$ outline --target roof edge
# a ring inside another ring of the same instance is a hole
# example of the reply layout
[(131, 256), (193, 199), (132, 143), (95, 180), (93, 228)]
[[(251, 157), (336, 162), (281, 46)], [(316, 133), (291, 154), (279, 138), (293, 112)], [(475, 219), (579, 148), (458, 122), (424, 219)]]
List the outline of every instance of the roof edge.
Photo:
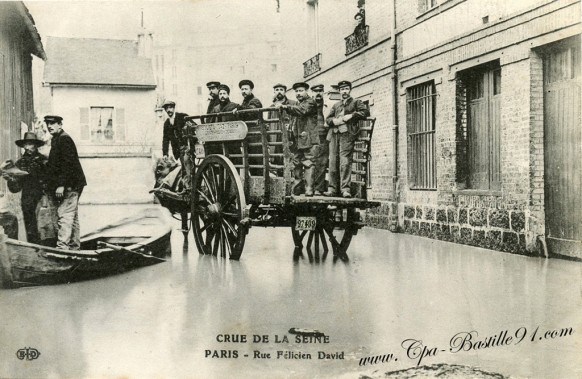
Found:
[(44, 60), (47, 60), (47, 57), (43, 47), (41, 38), (39, 33), (35, 25), (34, 19), (26, 6), (23, 2), (17, 2), (17, 8), (24, 20), (26, 27), (31, 34), (35, 50), (33, 53), (36, 56)]

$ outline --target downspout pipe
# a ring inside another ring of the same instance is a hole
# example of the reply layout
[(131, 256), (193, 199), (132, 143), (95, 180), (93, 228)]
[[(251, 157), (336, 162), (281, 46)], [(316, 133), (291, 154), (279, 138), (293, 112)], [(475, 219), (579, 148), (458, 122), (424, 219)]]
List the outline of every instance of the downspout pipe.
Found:
[(393, 145), (393, 171), (392, 180), (393, 200), (394, 204), (391, 208), (391, 222), (390, 229), (393, 231), (399, 231), (398, 218), (399, 192), (398, 159), (398, 140), (399, 136), (398, 115), (398, 91), (397, 60), (397, 53), (396, 30), (397, 25), (396, 8), (396, 0), (391, 0), (392, 4), (392, 16), (391, 41), (390, 50), (391, 48), (391, 57), (392, 73), (391, 77), (392, 91), (392, 106), (393, 104), (392, 119)]

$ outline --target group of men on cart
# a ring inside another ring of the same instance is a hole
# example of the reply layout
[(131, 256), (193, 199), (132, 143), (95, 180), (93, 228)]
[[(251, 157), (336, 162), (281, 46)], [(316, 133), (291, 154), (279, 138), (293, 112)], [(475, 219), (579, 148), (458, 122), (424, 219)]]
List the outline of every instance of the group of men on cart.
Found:
[[(287, 86), (280, 83), (273, 85), (274, 95), (271, 107), (281, 110), (282, 123), (291, 135), (289, 148), (293, 154), (293, 167), (294, 177), (293, 194), (309, 196), (351, 197), (351, 171), (353, 150), (359, 131), (358, 121), (366, 118), (370, 114), (366, 104), (351, 97), (352, 84), (347, 79), (336, 84), (342, 98), (331, 107), (330, 112), (325, 112), (324, 96), (324, 85), (320, 84), (310, 87), (306, 82), (298, 82), (292, 85), (297, 101), (287, 98)], [(241, 104), (230, 101), (230, 87), (215, 80), (207, 83), (210, 99), (207, 110), (207, 115), (200, 120), (204, 123), (230, 121), (236, 120), (249, 121), (259, 119), (259, 112), (248, 112), (248, 110), (264, 108), (262, 102), (253, 94), (254, 82), (245, 79), (238, 82), (243, 100)], [(180, 160), (185, 171), (189, 172), (191, 166), (188, 161), (188, 146), (192, 146), (192, 141), (188, 141), (185, 132), (187, 114), (175, 112), (176, 104), (172, 101), (166, 101), (162, 106), (169, 118), (164, 123), (162, 148), (164, 159), (168, 159), (169, 148), (170, 144), (175, 160)], [(329, 180), (326, 186), (326, 172), (329, 168)]]

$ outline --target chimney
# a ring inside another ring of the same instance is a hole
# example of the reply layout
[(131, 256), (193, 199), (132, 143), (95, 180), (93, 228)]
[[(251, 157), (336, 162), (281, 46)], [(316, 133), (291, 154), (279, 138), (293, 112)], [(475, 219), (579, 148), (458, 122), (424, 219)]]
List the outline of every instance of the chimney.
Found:
[(142, 8), (141, 17), (141, 28), (138, 34), (137, 47), (138, 45), (138, 56), (146, 58), (152, 58), (153, 44), (153, 34), (144, 27), (143, 10)]

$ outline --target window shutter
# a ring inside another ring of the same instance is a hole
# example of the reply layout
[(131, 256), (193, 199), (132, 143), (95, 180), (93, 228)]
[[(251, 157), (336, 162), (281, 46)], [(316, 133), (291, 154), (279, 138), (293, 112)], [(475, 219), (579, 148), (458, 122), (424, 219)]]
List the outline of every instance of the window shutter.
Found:
[(125, 139), (125, 113), (124, 108), (116, 108), (116, 133), (115, 133), (117, 142), (118, 141), (124, 141)]
[(80, 127), (81, 140), (90, 140), (90, 136), (89, 117), (89, 108), (80, 108)]

